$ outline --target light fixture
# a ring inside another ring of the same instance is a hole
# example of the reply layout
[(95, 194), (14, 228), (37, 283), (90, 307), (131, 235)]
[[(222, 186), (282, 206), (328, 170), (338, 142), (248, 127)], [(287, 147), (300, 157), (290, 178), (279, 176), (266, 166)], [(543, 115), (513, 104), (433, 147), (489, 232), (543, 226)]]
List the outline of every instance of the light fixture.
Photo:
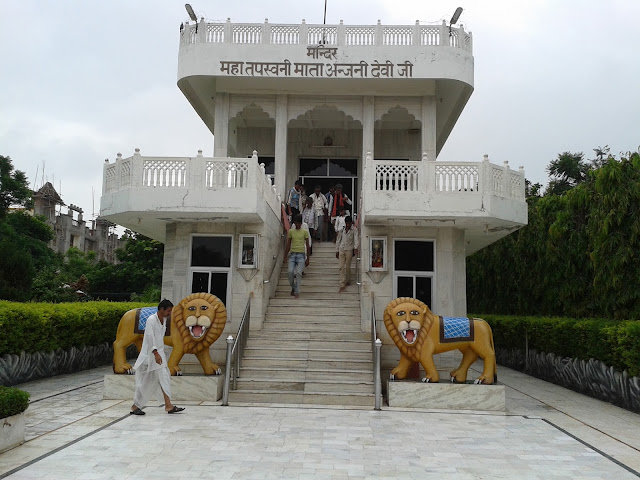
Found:
[(456, 24), (459, 19), (459, 18), (463, 11), (463, 7), (457, 7), (450, 21), (449, 30), (449, 35), (451, 38), (452, 34), (452, 33), (451, 29), (452, 25)]
[(191, 5), (187, 3), (186, 5), (185, 3), (185, 8), (191, 20), (197, 23), (197, 18)]

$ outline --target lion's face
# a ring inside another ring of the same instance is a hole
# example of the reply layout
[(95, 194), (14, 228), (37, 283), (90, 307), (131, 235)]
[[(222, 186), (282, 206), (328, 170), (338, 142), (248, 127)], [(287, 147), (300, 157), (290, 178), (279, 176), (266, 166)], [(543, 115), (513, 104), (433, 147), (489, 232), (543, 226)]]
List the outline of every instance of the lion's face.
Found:
[(385, 326), (391, 338), (403, 355), (409, 358), (413, 361), (418, 361), (418, 356), (427, 337), (433, 322), (433, 316), (425, 303), (416, 299), (405, 297), (401, 297), (390, 301), (386, 308), (383, 315)]
[(184, 307), (185, 326), (187, 327), (192, 338), (199, 341), (205, 338), (205, 334), (213, 322), (218, 305), (212, 305), (208, 302), (202, 299), (195, 299), (188, 302)]
[(392, 321), (400, 334), (403, 341), (408, 345), (414, 345), (418, 337), (418, 334), (423, 324), (425, 316), (425, 310), (420, 308), (415, 303), (403, 302), (394, 307), (390, 312)]
[(182, 339), (185, 353), (191, 353), (196, 354), (209, 348), (220, 336), (226, 323), (227, 316), (224, 304), (214, 295), (203, 292), (188, 294), (173, 310), (172, 319)]

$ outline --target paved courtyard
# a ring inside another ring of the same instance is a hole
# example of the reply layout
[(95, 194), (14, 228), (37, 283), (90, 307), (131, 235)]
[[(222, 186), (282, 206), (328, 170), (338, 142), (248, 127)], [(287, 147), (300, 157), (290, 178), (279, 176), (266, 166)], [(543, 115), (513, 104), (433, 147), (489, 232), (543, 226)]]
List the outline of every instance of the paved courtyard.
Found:
[(148, 406), (145, 417), (128, 416), (130, 401), (102, 401), (101, 377), (111, 369), (107, 367), (20, 385), (32, 393), (32, 403), (27, 412), (27, 443), (0, 455), (0, 479), (150, 479), (155, 478), (278, 479), (437, 479), (630, 479), (640, 477), (640, 416), (508, 369), (500, 368), (500, 379), (507, 387), (507, 414), (479, 412), (451, 412), (388, 408), (380, 410), (327, 407), (304, 408), (290, 405), (233, 405), (223, 408), (219, 402), (180, 402), (188, 408), (182, 415), (166, 415), (159, 406)]

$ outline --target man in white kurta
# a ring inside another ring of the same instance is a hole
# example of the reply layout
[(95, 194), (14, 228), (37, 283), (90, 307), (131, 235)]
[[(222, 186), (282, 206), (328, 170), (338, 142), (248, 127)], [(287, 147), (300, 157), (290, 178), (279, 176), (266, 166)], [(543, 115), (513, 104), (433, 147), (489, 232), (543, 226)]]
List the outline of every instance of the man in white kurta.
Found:
[(162, 300), (159, 305), (157, 314), (151, 315), (147, 320), (145, 328), (142, 346), (136, 362), (133, 368), (135, 372), (135, 388), (134, 401), (130, 413), (136, 415), (145, 415), (142, 409), (150, 399), (164, 400), (166, 413), (176, 413), (185, 409), (173, 405), (170, 400), (171, 394), (170, 375), (164, 350), (164, 337), (173, 305), (169, 300)]

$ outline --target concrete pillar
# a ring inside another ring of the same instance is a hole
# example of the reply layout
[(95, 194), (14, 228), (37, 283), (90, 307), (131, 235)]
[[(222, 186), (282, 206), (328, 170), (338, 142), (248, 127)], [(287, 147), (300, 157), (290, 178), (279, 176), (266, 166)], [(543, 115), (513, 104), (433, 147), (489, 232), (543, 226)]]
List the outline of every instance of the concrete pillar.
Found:
[(363, 146), (362, 155), (363, 165), (369, 151), (374, 159), (374, 134), (375, 114), (374, 110), (375, 108), (375, 97), (371, 96), (363, 96)]
[(436, 259), (437, 270), (436, 275), (436, 286), (437, 310), (440, 315), (451, 316), (466, 316), (466, 274), (465, 235), (464, 230), (451, 227), (440, 227), (438, 231)]
[(217, 92), (215, 98), (215, 113), (214, 136), (214, 157), (228, 157), (228, 146), (229, 118), (229, 94), (224, 92)]
[(421, 133), (421, 149), (423, 154), (426, 153), (429, 161), (436, 161), (436, 96), (425, 96), (422, 98), (421, 115), (422, 130)]
[(275, 156), (275, 184), (277, 192), (286, 202), (287, 172), (287, 144), (288, 122), (288, 96), (285, 94), (279, 94), (276, 99)]

